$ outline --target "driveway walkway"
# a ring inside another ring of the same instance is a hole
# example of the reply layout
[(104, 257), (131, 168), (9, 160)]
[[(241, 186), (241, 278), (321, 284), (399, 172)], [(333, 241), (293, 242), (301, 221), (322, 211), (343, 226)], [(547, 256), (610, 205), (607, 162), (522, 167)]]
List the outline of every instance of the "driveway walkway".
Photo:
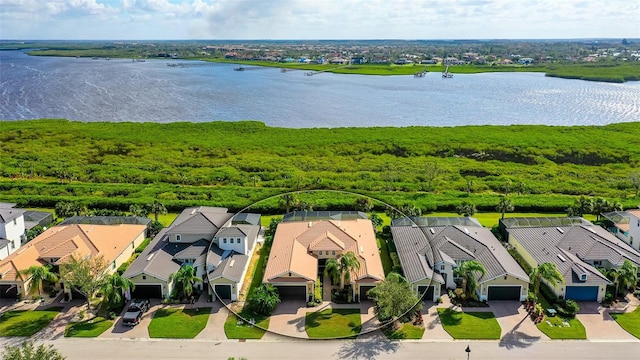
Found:
[(425, 331), (422, 338), (423, 340), (441, 341), (452, 340), (452, 338), (444, 329), (440, 320), (437, 310), (438, 307), (445, 307), (447, 306), (438, 305), (432, 302), (425, 302), (425, 305), (422, 311), (423, 322), (425, 327)]
[(103, 338), (149, 338), (148, 327), (156, 311), (164, 306), (159, 299), (150, 299), (150, 308), (142, 317), (140, 323), (135, 326), (131, 327), (123, 325), (122, 318), (127, 309), (128, 304), (118, 316), (113, 326), (98, 337)]
[[(292, 337), (297, 338), (308, 338), (305, 328), (305, 316), (308, 311), (312, 311), (317, 308), (307, 308), (305, 303), (303, 301), (291, 300), (285, 300), (277, 305), (271, 317), (269, 327), (269, 331), (262, 339), (271, 339), (269, 332)], [(324, 303), (319, 306), (321, 307), (326, 303)]]
[[(590, 340), (633, 340), (637, 339), (619, 326), (619, 325), (610, 315), (611, 310), (602, 306), (596, 302), (579, 302), (580, 310), (576, 317), (585, 327), (587, 338)], [(615, 312), (623, 312), (626, 310), (631, 310), (636, 307), (628, 307)]]
[(224, 324), (229, 313), (228, 309), (219, 301), (215, 301), (217, 302), (204, 304), (196, 303), (198, 307), (208, 306), (212, 307), (210, 315), (206, 327), (194, 338), (200, 340), (226, 340), (227, 338), (224, 329)]
[(545, 334), (541, 332), (530, 318), (523, 305), (518, 301), (492, 301), (488, 309), (484, 308), (477, 311), (489, 311), (493, 312), (501, 328), (501, 335), (500, 346), (505, 346), (509, 348), (516, 347), (527, 347), (538, 341), (550, 339)]

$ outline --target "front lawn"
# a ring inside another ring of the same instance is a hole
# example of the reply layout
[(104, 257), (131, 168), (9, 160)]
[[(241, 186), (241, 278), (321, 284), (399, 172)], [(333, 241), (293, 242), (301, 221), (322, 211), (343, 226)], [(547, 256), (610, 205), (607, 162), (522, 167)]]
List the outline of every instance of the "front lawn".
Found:
[(455, 339), (500, 339), (501, 329), (492, 312), (459, 312), (448, 308), (446, 309), (438, 308), (438, 313), (442, 324), (446, 332), (450, 334)]
[(615, 319), (622, 328), (634, 336), (640, 339), (640, 307), (637, 307), (633, 312), (625, 313), (611, 313), (612, 318)]
[(327, 338), (352, 337), (359, 334), (361, 330), (361, 317), (359, 309), (327, 309), (319, 312), (308, 312), (306, 315), (306, 321), (305, 328), (307, 333), (310, 338)]
[(161, 309), (157, 310), (148, 328), (150, 337), (153, 338), (181, 338), (192, 339), (205, 328), (211, 311), (211, 307), (203, 307), (194, 309), (170, 308)]
[(6, 311), (0, 318), (0, 336), (9, 336), (28, 337), (33, 335), (49, 325), (53, 319), (57, 316), (62, 309), (61, 306), (44, 310), (40, 310), (28, 311), (24, 310)]
[(544, 320), (536, 325), (538, 329), (552, 339), (586, 339), (586, 332), (584, 327), (578, 319), (564, 319), (560, 317), (551, 317), (547, 316)]
[(268, 329), (270, 318), (262, 315), (253, 315), (243, 311), (239, 315), (248, 320), (253, 319), (256, 325), (260, 326), (261, 328), (252, 325), (239, 318), (234, 313), (230, 313), (225, 322), (224, 327), (225, 333), (228, 339), (261, 339), (266, 331), (262, 329)]
[(87, 338), (99, 336), (112, 326), (114, 320), (110, 320), (100, 317), (95, 317), (95, 318), (85, 321), (73, 323), (69, 323), (66, 328), (64, 336), (67, 337), (83, 337)]
[(414, 325), (410, 323), (403, 323), (399, 329), (394, 330), (388, 327), (383, 328), (383, 332), (388, 338), (393, 340), (398, 339), (421, 339), (425, 331), (424, 326), (420, 326)]

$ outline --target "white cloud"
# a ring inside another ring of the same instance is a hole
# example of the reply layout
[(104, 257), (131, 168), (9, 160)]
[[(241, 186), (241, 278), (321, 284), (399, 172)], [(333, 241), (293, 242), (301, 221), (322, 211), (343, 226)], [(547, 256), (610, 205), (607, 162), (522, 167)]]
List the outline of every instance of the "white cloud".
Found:
[(88, 39), (97, 34), (100, 38), (145, 39), (215, 38), (222, 39), (303, 39), (396, 38), (527, 38), (640, 37), (640, 27), (637, 21), (640, 16), (640, 2), (624, 0), (457, 0), (161, 0), (0, 0), (0, 33), (3, 38), (50, 38), (54, 35), (66, 39), (80, 38)]

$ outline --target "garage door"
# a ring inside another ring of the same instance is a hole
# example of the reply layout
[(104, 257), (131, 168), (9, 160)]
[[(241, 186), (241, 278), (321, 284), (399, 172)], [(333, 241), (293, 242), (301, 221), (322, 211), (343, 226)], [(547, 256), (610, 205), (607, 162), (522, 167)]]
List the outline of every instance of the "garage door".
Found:
[(279, 294), (281, 300), (302, 300), (307, 301), (306, 296), (306, 286), (275, 286), (278, 290)]
[(488, 301), (495, 300), (515, 300), (520, 301), (521, 286), (488, 286)]
[(433, 301), (434, 293), (434, 286), (418, 286), (418, 291), (420, 296), (422, 296), (422, 299), (428, 301)]
[(17, 298), (17, 286), (13, 285), (0, 285), (0, 298), (4, 298), (15, 299)]
[(368, 299), (367, 292), (372, 289), (376, 287), (374, 286), (362, 286), (361, 284), (360, 288), (360, 292), (359, 297), (360, 301), (363, 301)]
[(598, 286), (567, 286), (565, 298), (574, 300), (583, 301), (596, 301), (598, 294)]
[(216, 284), (214, 288), (214, 289), (216, 293), (219, 298), (228, 300), (231, 299), (231, 286), (229, 285), (224, 285)]
[(132, 293), (132, 298), (139, 298), (143, 299), (156, 298), (162, 298), (162, 290), (161, 285), (135, 285), (135, 289)]

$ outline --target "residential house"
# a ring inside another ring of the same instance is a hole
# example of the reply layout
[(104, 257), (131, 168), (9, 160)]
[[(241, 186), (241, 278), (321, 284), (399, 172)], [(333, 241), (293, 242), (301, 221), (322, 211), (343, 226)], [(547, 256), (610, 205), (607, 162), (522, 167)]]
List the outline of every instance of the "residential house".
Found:
[(456, 289), (455, 269), (466, 261), (475, 260), (481, 263), (486, 269), (486, 273), (478, 277), (477, 295), (479, 300), (525, 300), (529, 290), (529, 277), (491, 232), (490, 230), (483, 227), (474, 218), (452, 218), (419, 217), (395, 219), (392, 223), (391, 231), (404, 275), (418, 293), (424, 294), (423, 298), (430, 301), (436, 301), (444, 289)]
[(352, 56), (351, 59), (351, 64), (358, 65), (367, 63), (367, 60), (365, 56), (361, 56), (361, 55), (359, 56)]
[(339, 258), (343, 253), (354, 252), (360, 263), (360, 269), (350, 276), (352, 293), (353, 298), (358, 300), (366, 297), (366, 292), (374, 287), (385, 277), (377, 246), (373, 225), (364, 213), (350, 212), (325, 212), (296, 212), (287, 214), (277, 227), (262, 283), (271, 284), (278, 288), (281, 297), (309, 301), (313, 294), (314, 286), (319, 276), (323, 276), (324, 266), (329, 258)]
[[(107, 225), (79, 224), (53, 226), (48, 229), (5, 259), (0, 262), (0, 297), (14, 297), (26, 294), (30, 279), (19, 272), (32, 266), (51, 265), (55, 273), (59, 268), (73, 252), (83, 256), (102, 256), (107, 262), (106, 272), (112, 273), (133, 254), (135, 248), (141, 244), (144, 240), (147, 227), (145, 225), (131, 224)], [(71, 297), (73, 292), (67, 288), (66, 293)]]
[(508, 235), (508, 241), (532, 268), (546, 262), (554, 263), (564, 278), (564, 283), (547, 284), (559, 298), (588, 301), (603, 301), (606, 291), (606, 286), (611, 283), (597, 268), (603, 268), (607, 269), (618, 268), (623, 264), (625, 260), (630, 260), (635, 266), (640, 266), (640, 253), (604, 229), (578, 217), (566, 217), (562, 218), (509, 218), (500, 220), (501, 226)]
[(220, 298), (236, 301), (238, 298), (249, 261), (254, 250), (260, 229), (260, 216), (256, 214), (238, 214), (238, 223), (234, 222), (233, 214), (229, 213), (226, 208), (206, 207), (186, 208), (172, 223), (169, 227), (161, 231), (123, 274), (137, 285), (132, 296), (141, 297), (165, 298), (170, 296), (174, 286), (169, 277), (175, 273), (184, 265), (194, 266), (196, 276), (204, 281), (194, 284), (197, 291), (209, 290), (208, 281)]
[(25, 210), (14, 208), (15, 204), (9, 203), (0, 203), (0, 260), (6, 258), (20, 247), (23, 239), (25, 239), (25, 227), (24, 214)]
[(609, 220), (607, 228), (611, 232), (618, 238), (628, 244), (637, 251), (640, 251), (640, 209), (631, 209), (622, 212), (618, 211), (602, 214), (607, 220)]

